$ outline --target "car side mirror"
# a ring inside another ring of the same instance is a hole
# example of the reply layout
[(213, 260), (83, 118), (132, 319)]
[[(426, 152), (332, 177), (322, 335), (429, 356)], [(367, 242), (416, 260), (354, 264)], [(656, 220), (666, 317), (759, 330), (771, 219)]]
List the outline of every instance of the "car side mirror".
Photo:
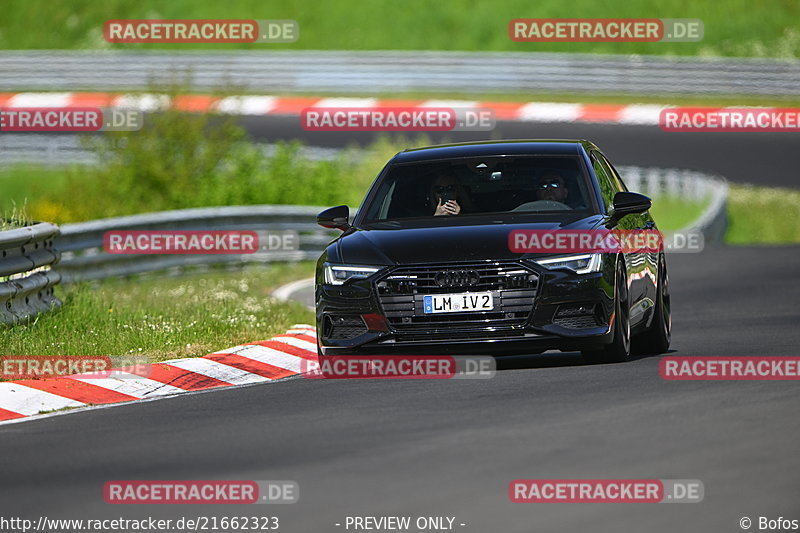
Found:
[(617, 192), (614, 197), (613, 202), (613, 217), (617, 220), (628, 214), (637, 214), (647, 212), (651, 207), (652, 201), (648, 196), (633, 192)]
[(349, 220), (349, 207), (346, 205), (341, 205), (327, 209), (317, 215), (317, 224), (325, 228), (345, 230), (350, 227)]

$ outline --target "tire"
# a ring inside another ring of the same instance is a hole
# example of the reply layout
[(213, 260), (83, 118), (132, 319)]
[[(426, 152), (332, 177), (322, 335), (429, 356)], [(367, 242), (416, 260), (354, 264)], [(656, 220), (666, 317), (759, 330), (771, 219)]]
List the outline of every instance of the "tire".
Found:
[(627, 277), (623, 261), (620, 257), (618, 261), (616, 286), (615, 307), (613, 322), (613, 338), (612, 342), (597, 350), (585, 350), (581, 352), (588, 361), (604, 363), (624, 362), (630, 359), (631, 349), (630, 323), (629, 316), (630, 310), (628, 294)]
[(655, 310), (654, 316), (651, 325), (646, 331), (635, 337), (634, 346), (636, 353), (657, 355), (668, 351), (671, 340), (671, 307), (668, 277), (665, 260), (663, 254), (659, 257), (659, 269)]
[(317, 341), (317, 364), (320, 366), (317, 368), (321, 369), (322, 368), (327, 357), (329, 357), (322, 354), (322, 350), (319, 344), (319, 341)]

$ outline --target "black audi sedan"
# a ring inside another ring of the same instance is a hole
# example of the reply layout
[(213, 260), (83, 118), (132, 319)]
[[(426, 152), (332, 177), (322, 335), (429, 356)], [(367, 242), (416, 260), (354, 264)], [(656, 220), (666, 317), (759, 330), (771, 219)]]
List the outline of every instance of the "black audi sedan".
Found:
[(347, 206), (332, 207), (319, 214), (317, 224), (344, 232), (328, 245), (317, 264), (315, 291), (319, 356), (358, 355), (476, 355), (533, 354), (548, 350), (579, 351), (594, 361), (625, 361), (633, 352), (662, 353), (669, 348), (671, 329), (669, 284), (663, 250), (647, 249), (569, 253), (516, 248), (509, 237), (516, 232), (598, 232), (614, 230), (657, 230), (649, 211), (651, 200), (627, 189), (618, 172), (594, 144), (583, 140), (517, 140), (453, 144), (405, 150), (392, 158), (377, 177), (352, 221)]

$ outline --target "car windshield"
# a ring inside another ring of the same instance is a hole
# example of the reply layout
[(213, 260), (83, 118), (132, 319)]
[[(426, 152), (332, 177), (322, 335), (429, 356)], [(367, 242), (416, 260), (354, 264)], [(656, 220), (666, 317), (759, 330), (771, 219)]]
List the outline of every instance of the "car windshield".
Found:
[(591, 208), (588, 182), (581, 160), (574, 156), (533, 156), (499, 157), (469, 158), (398, 164), (393, 166), (379, 183), (365, 208), (365, 221), (370, 222), (399, 219), (440, 216), (495, 215), (499, 213), (541, 213), (557, 211), (584, 211)]

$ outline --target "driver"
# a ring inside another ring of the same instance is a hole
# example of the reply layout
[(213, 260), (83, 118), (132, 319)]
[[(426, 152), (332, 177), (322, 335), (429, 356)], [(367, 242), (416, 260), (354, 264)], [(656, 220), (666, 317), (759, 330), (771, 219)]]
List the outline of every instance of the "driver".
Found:
[(537, 200), (546, 200), (565, 203), (569, 192), (567, 188), (564, 180), (558, 172), (550, 171), (542, 175), (537, 183), (536, 192), (536, 196)]

